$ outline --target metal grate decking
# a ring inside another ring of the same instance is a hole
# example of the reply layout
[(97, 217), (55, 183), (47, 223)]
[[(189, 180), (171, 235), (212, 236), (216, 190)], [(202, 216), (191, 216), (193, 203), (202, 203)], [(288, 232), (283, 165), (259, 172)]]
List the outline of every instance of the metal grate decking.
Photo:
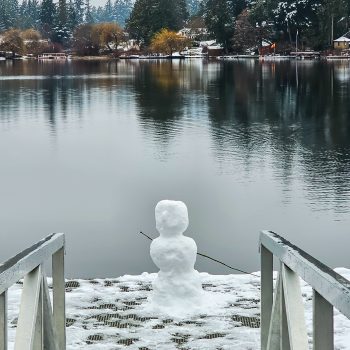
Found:
[[(78, 344), (78, 348), (96, 349), (103, 344), (103, 349), (154, 350), (192, 350), (255, 349), (259, 347), (260, 307), (260, 302), (258, 298), (260, 289), (259, 281), (248, 276), (242, 277), (239, 283), (235, 280), (215, 280), (215, 277), (209, 275), (203, 284), (203, 289), (224, 296), (229, 296), (229, 300), (217, 313), (198, 315), (197, 317), (176, 319), (146, 313), (142, 310), (152, 290), (152, 275), (138, 280), (138, 276), (128, 276), (132, 279), (116, 279), (67, 280), (66, 284), (67, 316), (66, 320), (68, 347)], [(10, 326), (13, 330), (17, 325), (17, 318), (13, 317), (10, 321)], [(21, 288), (22, 282), (16, 284)]]
[[(113, 302), (103, 298), (103, 293), (89, 301), (88, 305), (84, 304), (82, 308), (84, 312), (77, 314), (70, 314), (68, 309), (69, 316), (66, 323), (69, 335), (69, 328), (78, 327), (84, 329), (90, 333), (85, 339), (85, 344), (95, 346), (100, 343), (109, 342), (117, 345), (116, 350), (123, 347), (141, 350), (153, 350), (158, 349), (157, 345), (149, 346), (143, 346), (142, 342), (144, 337), (139, 335), (151, 331), (156, 339), (161, 334), (165, 334), (176, 349), (188, 350), (197, 348), (190, 344), (204, 342), (214, 345), (210, 349), (221, 349), (220, 344), (232, 336), (236, 329), (241, 328), (256, 330), (260, 327), (259, 308), (259, 299), (236, 298), (235, 303), (231, 303), (226, 306), (226, 311), (230, 315), (202, 315), (194, 319), (175, 320), (168, 318), (160, 318), (155, 315), (149, 316), (142, 315), (138, 311), (147, 300), (147, 294), (152, 290), (151, 283), (135, 283), (131, 285), (117, 280), (91, 280), (82, 281), (71, 280), (66, 282), (67, 298), (79, 291), (81, 284), (88, 284), (95, 289), (103, 290), (107, 293), (114, 293), (115, 297)], [(218, 286), (212, 283), (205, 283), (202, 288), (215, 292)], [(222, 293), (235, 293), (233, 286), (220, 287)], [(254, 316), (244, 315), (246, 309), (250, 313), (254, 308)], [(211, 328), (210, 324), (217, 324), (217, 328)], [(84, 314), (87, 310), (89, 315)]]

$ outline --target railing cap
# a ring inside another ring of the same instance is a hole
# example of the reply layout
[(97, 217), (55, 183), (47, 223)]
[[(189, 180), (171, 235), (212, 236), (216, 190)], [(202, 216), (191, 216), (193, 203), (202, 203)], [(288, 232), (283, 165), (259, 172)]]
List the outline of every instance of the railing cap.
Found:
[(282, 262), (294, 271), (306, 282), (329, 302), (350, 319), (350, 281), (346, 279), (335, 271), (279, 235), (271, 231), (262, 231), (260, 235), (260, 243), (274, 255), (279, 258)]
[(25, 276), (28, 273), (48, 259), (55, 253), (65, 245), (65, 235), (62, 233), (53, 233), (20, 253), (11, 258), (2, 264), (0, 264), (0, 294), (10, 287), (14, 283)]

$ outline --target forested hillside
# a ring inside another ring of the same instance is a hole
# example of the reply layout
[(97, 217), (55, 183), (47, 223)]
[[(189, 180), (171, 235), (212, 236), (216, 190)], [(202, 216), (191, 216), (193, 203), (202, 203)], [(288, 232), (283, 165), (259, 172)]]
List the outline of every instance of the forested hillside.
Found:
[[(53, 26), (57, 20), (56, 15), (60, 8), (64, 8), (67, 13), (67, 19), (72, 23), (68, 23), (70, 26), (88, 22), (109, 22), (114, 21), (123, 27), (127, 18), (129, 17), (136, 0), (106, 0), (105, 6), (91, 6), (90, 0), (41, 0), (25, 0), (21, 1), (15, 0), (0, 0), (0, 30), (16, 27), (23, 29), (32, 28), (40, 28), (44, 21)], [(201, 0), (187, 0), (188, 13), (192, 15), (198, 12)]]
[(187, 21), (194, 15), (203, 20), (211, 37), (221, 43), (227, 51), (237, 48), (244, 50), (247, 45), (256, 42), (258, 46), (263, 39), (278, 42), (283, 42), (291, 46), (295, 41), (297, 36), (303, 46), (312, 48), (323, 49), (328, 47), (332, 44), (332, 40), (348, 31), (350, 21), (350, 0), (186, 0), (107, 0), (103, 6), (96, 7), (91, 5), (90, 0), (0, 0), (0, 32), (13, 28), (24, 30), (30, 28), (39, 31), (43, 37), (64, 45), (68, 45), (76, 28), (83, 24), (113, 22), (128, 31), (132, 38), (139, 40), (143, 44), (148, 44), (153, 35), (163, 28), (178, 30), (186, 25)]

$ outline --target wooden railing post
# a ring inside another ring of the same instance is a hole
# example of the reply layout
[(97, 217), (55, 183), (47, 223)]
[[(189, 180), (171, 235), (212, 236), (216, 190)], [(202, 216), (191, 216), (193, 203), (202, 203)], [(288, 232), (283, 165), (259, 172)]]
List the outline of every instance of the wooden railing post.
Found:
[[(66, 350), (65, 315), (65, 289), (64, 266), (65, 241), (64, 234), (58, 233), (48, 236), (0, 265), (0, 350), (7, 350), (8, 346), (8, 340), (7, 333), (8, 329), (7, 318), (7, 297), (8, 289), (18, 281), (24, 278), (21, 300), (14, 346), (14, 350)], [(43, 266), (47, 260), (52, 258), (53, 268), (53, 299), (54, 305), (52, 306), (49, 292)]]
[(285, 298), (285, 293), (283, 284), (283, 280), (282, 273), (283, 265), (281, 262), (280, 267), (280, 276), (281, 282), (279, 288), (280, 286), (280, 292), (281, 296), (280, 303), (281, 303), (280, 310), (281, 313), (280, 318), (280, 349), (285, 350), (290, 350), (290, 346), (289, 333), (287, 316)]
[(271, 317), (273, 302), (273, 254), (267, 249), (262, 245), (260, 245), (261, 263), (261, 349), (266, 350), (268, 340)]
[(8, 329), (7, 318), (7, 290), (0, 294), (0, 350), (7, 350), (7, 333)]
[(20, 307), (20, 311), (18, 319), (15, 343), (14, 350), (32, 350), (35, 342), (37, 320), (39, 305), (42, 277), (42, 268), (40, 264), (39, 266), (25, 276), (24, 280)]
[[(300, 281), (300, 277), (313, 288), (313, 350), (334, 350), (334, 317), (333, 313), (334, 307), (350, 320), (350, 282), (338, 273), (274, 232), (268, 231), (262, 231), (260, 235), (261, 257), (261, 349), (265, 350), (267, 320), (271, 317), (268, 341), (268, 350), (305, 350), (309, 349), (309, 341), (305, 318), (305, 310)], [(271, 283), (270, 266), (272, 262), (271, 254), (281, 262), (281, 269), (275, 291), (275, 296), (272, 316), (271, 316), (269, 287)]]
[(53, 288), (53, 312), (54, 326), (58, 340), (58, 346), (60, 350), (66, 350), (66, 330), (65, 307), (65, 285), (64, 262), (65, 248), (64, 246), (54, 254), (52, 258), (52, 266)]
[(282, 326), (281, 328), (282, 322), (281, 323), (282, 312), (281, 308), (282, 306), (282, 299), (283, 295), (282, 282), (281, 274), (279, 273), (276, 283), (272, 312), (267, 345), (267, 350), (281, 350), (281, 336)]
[(334, 350), (334, 325), (333, 306), (318, 293), (313, 289), (313, 350)]
[[(35, 350), (42, 350), (43, 348), (43, 296), (43, 284), (42, 279), (43, 277), (41, 276), (40, 288), (38, 301), (37, 312), (37, 313), (34, 336), (34, 344), (33, 346)], [(43, 269), (43, 267), (40, 268)]]

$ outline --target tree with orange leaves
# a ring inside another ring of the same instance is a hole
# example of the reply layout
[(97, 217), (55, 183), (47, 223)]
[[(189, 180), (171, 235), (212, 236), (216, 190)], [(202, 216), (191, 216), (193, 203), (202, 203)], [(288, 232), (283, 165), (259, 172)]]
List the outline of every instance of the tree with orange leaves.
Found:
[(175, 52), (179, 52), (183, 50), (189, 44), (189, 40), (185, 37), (173, 31), (169, 30), (165, 28), (160, 31), (156, 33), (151, 41), (150, 47), (153, 52), (166, 54), (171, 55)]
[(121, 41), (125, 39), (124, 37), (124, 33), (121, 27), (115, 23), (99, 23), (92, 26), (92, 36), (93, 42), (102, 49), (106, 49), (111, 52), (116, 51), (118, 45)]

